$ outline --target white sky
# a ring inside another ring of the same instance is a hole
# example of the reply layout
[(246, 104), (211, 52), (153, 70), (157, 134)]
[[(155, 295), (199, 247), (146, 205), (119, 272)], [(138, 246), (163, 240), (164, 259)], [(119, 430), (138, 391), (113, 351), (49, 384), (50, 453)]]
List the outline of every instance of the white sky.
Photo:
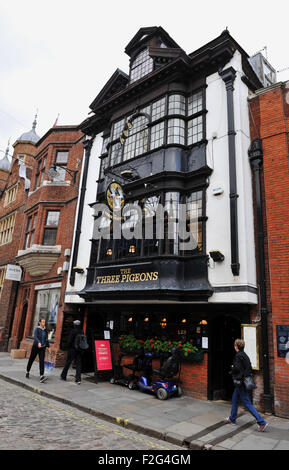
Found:
[[(0, 0), (0, 150), (5, 151), (9, 137), (12, 144), (22, 133), (31, 129), (35, 113), (38, 107), (38, 124), (36, 130), (40, 137), (53, 125), (59, 112), (58, 125), (78, 124), (87, 116), (89, 105), (115, 70), (119, 68), (128, 73), (129, 58), (124, 52), (125, 47), (139, 29), (146, 26), (162, 26), (179, 45), (189, 54), (216, 37), (227, 27), (230, 33), (250, 56), (267, 45), (269, 61), (277, 71), (289, 66), (289, 58), (284, 46), (288, 44), (288, 1), (278, 0), (273, 2), (221, 0), (207, 0), (199, 2), (191, 0), (105, 0)], [(278, 74), (278, 82), (289, 79), (289, 70)], [(5, 154), (0, 151), (0, 158)]]

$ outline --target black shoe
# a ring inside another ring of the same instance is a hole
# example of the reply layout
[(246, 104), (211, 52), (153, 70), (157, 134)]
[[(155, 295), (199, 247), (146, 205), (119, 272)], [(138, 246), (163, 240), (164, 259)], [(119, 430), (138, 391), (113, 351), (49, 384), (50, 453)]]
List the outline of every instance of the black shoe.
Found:
[(75, 381), (76, 384), (79, 385), (81, 384), (81, 381)]
[(30, 379), (29, 378), (29, 372), (26, 372), (26, 378)]
[(47, 379), (47, 377), (43, 376), (41, 377), (40, 378), (40, 383), (42, 383), (46, 381)]

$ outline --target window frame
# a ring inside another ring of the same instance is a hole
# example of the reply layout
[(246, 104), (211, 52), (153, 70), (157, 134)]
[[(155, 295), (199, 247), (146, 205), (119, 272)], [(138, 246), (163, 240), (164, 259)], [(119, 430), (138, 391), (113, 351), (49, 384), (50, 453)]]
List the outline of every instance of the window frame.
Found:
[(47, 160), (47, 154), (46, 154), (42, 156), (37, 160), (37, 166), (35, 175), (34, 186), (34, 190), (38, 189), (43, 183), (45, 175), (45, 172)]
[[(59, 209), (46, 209), (45, 214), (45, 222), (43, 226), (42, 241), (42, 245), (45, 246), (56, 246), (57, 237), (59, 224), (60, 220), (61, 210)], [(57, 225), (48, 225), (47, 222), (49, 216), (49, 212), (56, 212), (59, 214), (58, 218)], [(52, 232), (52, 230), (56, 231), (55, 238), (55, 242), (53, 245), (44, 243), (46, 233)]]
[[(36, 229), (38, 212), (37, 211), (27, 216), (27, 220), (25, 233), (24, 240), (24, 250), (31, 248), (34, 242), (34, 238)], [(32, 244), (31, 242), (32, 239)]]

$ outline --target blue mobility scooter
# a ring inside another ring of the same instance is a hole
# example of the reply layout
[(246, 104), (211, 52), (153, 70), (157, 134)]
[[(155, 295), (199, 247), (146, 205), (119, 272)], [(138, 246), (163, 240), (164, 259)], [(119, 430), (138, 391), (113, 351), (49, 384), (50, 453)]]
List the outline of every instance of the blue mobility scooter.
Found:
[[(172, 348), (172, 355), (167, 360), (164, 366), (159, 369), (152, 369), (152, 354), (149, 353), (145, 354), (144, 369), (144, 373), (137, 382), (137, 386), (140, 391), (153, 393), (161, 400), (165, 400), (170, 397), (175, 396), (182, 396), (182, 390), (179, 384), (179, 379), (173, 378), (180, 372), (180, 362), (176, 348)], [(153, 374), (160, 377), (159, 379), (152, 379)]]

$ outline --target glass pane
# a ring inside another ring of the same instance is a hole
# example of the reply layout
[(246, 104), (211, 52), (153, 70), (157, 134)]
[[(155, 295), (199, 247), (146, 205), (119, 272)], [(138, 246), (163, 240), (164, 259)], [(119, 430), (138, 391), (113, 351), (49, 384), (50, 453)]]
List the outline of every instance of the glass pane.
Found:
[(154, 121), (164, 116), (165, 115), (165, 111), (166, 99), (165, 97), (157, 101), (152, 104), (152, 121)]
[(31, 215), (29, 218), (28, 216), (27, 225), (26, 231), (29, 231), (31, 227), (32, 217)]
[(49, 341), (53, 341), (55, 336), (56, 327), (58, 310), (60, 295), (60, 289), (48, 289), (46, 290), (39, 290), (37, 293), (37, 301), (34, 316), (33, 327), (31, 333), (32, 336), (34, 331), (38, 324), (39, 318), (43, 317), (46, 321), (46, 326), (48, 333), (48, 337)]
[(43, 245), (48, 246), (53, 246), (57, 243), (56, 242), (57, 229), (44, 229)]
[(198, 142), (202, 140), (203, 138), (203, 118), (204, 117), (200, 116), (196, 118), (189, 121), (188, 122), (188, 145), (190, 145)]
[(103, 139), (103, 143), (101, 153), (102, 154), (107, 152), (107, 146), (110, 140), (110, 136), (107, 137)]
[(184, 145), (185, 141), (185, 122), (181, 119), (170, 119), (168, 122), (168, 143), (171, 143), (180, 144)]
[(194, 114), (202, 110), (203, 108), (203, 92), (201, 91), (199, 92), (194, 94), (188, 97), (188, 115)]
[(169, 96), (169, 104), (168, 113), (171, 114), (180, 114), (185, 115), (186, 110), (185, 101), (185, 97), (182, 95), (175, 94)]
[(46, 221), (45, 225), (48, 226), (58, 226), (60, 213), (59, 211), (48, 211), (47, 214)]
[(110, 166), (113, 166), (119, 163), (120, 163), (121, 159), (122, 151), (122, 147), (120, 143), (117, 143), (111, 147), (111, 151)]
[(153, 59), (149, 56), (149, 52), (148, 49), (144, 49), (136, 58), (132, 63), (131, 66), (131, 73), (130, 82), (132, 83), (149, 73), (153, 70)]
[(151, 128), (151, 149), (153, 149), (163, 145), (164, 143), (164, 122), (162, 122), (156, 125)]
[(56, 163), (61, 163), (59, 164), (66, 163), (67, 163), (68, 159), (68, 151), (58, 151), (56, 157)]
[(114, 140), (120, 137), (122, 133), (124, 127), (125, 119), (122, 119), (114, 123), (113, 128), (112, 140)]
[(61, 167), (62, 166), (57, 165), (56, 168), (56, 172), (57, 170), (58, 175), (53, 177), (53, 181), (58, 182), (65, 181), (66, 173), (66, 169)]

